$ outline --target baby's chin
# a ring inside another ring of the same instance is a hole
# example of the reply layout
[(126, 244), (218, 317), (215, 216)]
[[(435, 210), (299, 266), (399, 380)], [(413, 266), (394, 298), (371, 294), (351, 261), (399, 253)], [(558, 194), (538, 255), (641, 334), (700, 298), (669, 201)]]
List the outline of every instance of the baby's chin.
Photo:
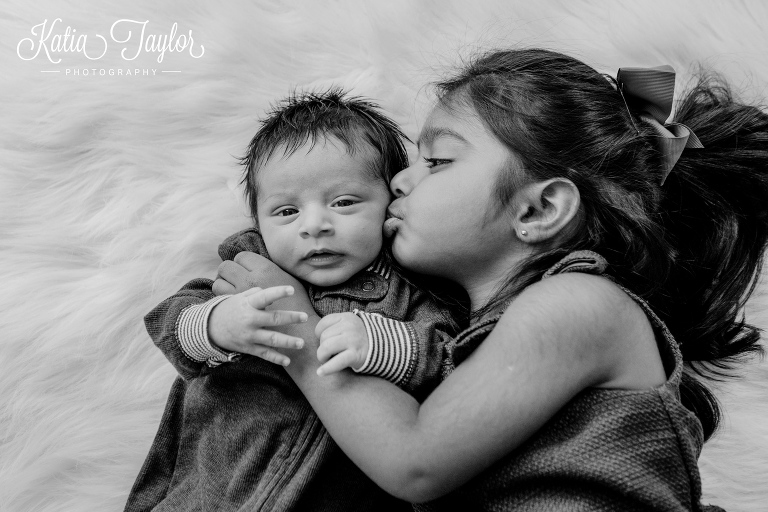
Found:
[(309, 273), (305, 276), (299, 277), (304, 281), (314, 286), (326, 288), (339, 285), (347, 281), (362, 269), (324, 269)]

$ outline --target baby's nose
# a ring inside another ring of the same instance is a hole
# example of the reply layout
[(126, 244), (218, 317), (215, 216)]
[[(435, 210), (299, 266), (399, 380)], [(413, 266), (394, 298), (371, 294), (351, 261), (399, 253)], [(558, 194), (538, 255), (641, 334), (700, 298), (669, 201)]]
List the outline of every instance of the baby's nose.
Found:
[(300, 231), (300, 234), (303, 238), (314, 237), (333, 234), (334, 230), (330, 217), (323, 209), (317, 208), (308, 208), (302, 216), (302, 223)]

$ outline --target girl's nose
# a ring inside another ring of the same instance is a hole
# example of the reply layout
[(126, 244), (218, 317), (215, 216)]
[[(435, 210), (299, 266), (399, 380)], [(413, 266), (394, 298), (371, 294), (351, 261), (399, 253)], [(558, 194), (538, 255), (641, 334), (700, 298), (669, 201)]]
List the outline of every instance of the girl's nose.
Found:
[(422, 165), (416, 165), (414, 164), (395, 175), (390, 184), (390, 188), (393, 194), (397, 197), (402, 197), (410, 194), (415, 186), (423, 179), (429, 175), (429, 169)]
[(334, 228), (329, 216), (323, 208), (317, 207), (308, 207), (303, 211), (301, 216), (302, 222), (300, 229), (300, 236), (303, 238), (325, 236), (334, 234)]

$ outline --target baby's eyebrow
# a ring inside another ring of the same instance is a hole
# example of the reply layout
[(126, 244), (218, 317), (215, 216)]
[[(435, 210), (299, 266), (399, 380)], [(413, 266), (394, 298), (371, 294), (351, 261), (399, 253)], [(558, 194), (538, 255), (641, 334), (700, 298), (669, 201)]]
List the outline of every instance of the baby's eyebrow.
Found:
[[(343, 180), (324, 182), (324, 188), (315, 188), (319, 191), (329, 195), (359, 195), (364, 194), (370, 189), (371, 179), (356, 179), (352, 178)], [(257, 199), (261, 203), (266, 203), (267, 201), (278, 202), (292, 202), (301, 200), (297, 196), (301, 196), (301, 189), (281, 189)]]
[(260, 199), (260, 201), (264, 202), (264, 201), (277, 199), (278, 200), (282, 200), (288, 196), (290, 194), (288, 194), (284, 191), (280, 191), (278, 192), (272, 193)]
[(417, 142), (417, 148), (420, 148), (422, 144), (431, 144), (440, 137), (447, 137), (452, 138), (464, 144), (471, 144), (461, 134), (449, 128), (430, 126), (425, 126), (422, 131)]

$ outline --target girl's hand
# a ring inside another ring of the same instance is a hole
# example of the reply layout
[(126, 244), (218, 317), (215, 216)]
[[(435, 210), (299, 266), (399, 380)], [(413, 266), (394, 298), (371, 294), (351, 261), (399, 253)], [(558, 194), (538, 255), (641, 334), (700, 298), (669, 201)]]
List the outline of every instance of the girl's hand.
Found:
[(340, 371), (345, 368), (361, 369), (366, 360), (369, 349), (368, 336), (363, 321), (353, 313), (337, 313), (324, 316), (317, 325), (315, 331), (320, 341), (320, 345), (317, 351), (318, 360), (323, 364), (317, 370), (317, 375), (326, 375)]
[(208, 338), (216, 345), (225, 350), (253, 355), (274, 363), (286, 366), (290, 363), (290, 359), (274, 349), (279, 348), (301, 349), (305, 342), (300, 338), (272, 330), (276, 327), (305, 322), (308, 316), (305, 312), (275, 310), (265, 312), (265, 308), (277, 300), (293, 295), (294, 289), (290, 286), (279, 286), (265, 289), (253, 288), (228, 298), (215, 306), (211, 312), (208, 323)]
[(245, 251), (237, 254), (233, 261), (225, 260), (218, 267), (217, 276), (212, 289), (216, 295), (220, 295), (241, 293), (254, 287), (260, 287), (264, 289), (275, 286), (284, 285), (290, 285), (299, 290), (300, 285), (296, 279), (268, 259), (255, 253)]

